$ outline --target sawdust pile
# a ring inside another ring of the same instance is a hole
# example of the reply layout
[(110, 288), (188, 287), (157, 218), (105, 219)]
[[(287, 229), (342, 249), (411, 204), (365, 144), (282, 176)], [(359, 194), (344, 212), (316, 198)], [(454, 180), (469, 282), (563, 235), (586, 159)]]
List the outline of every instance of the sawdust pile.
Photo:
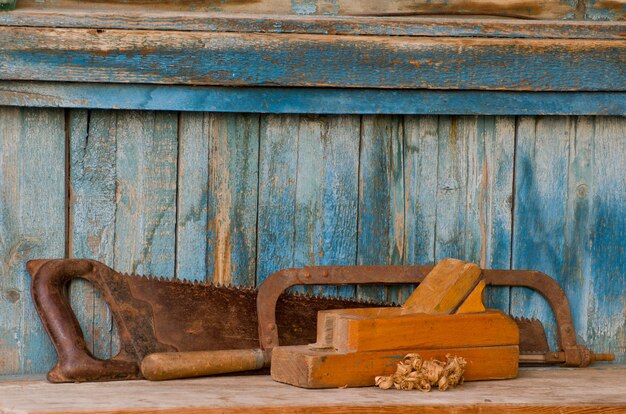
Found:
[(465, 359), (461, 357), (446, 355), (447, 361), (445, 362), (434, 359), (423, 361), (419, 354), (408, 354), (398, 364), (396, 373), (390, 376), (379, 376), (375, 378), (375, 385), (382, 389), (390, 389), (392, 386), (399, 390), (410, 390), (417, 389), (428, 393), (432, 387), (437, 386), (440, 391), (444, 391), (457, 385), (463, 383), (463, 375), (465, 367), (467, 363)]

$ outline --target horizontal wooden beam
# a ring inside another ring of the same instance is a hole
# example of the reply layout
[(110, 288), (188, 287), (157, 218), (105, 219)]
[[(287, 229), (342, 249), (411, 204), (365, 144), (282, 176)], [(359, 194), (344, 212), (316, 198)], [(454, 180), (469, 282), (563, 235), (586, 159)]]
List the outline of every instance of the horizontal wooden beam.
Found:
[(51, 82), (22, 82), (0, 81), (0, 105), (35, 107), (193, 111), (224, 112), (337, 114), (396, 114), (505, 115), (626, 115), (626, 92), (570, 92), (558, 93), (552, 92), (448, 91), (371, 89), (288, 88), (245, 87), (241, 88), (177, 86), (102, 84)]
[(107, 29), (157, 30), (253, 33), (319, 34), (352, 35), (458, 37), (547, 38), (590, 39), (626, 39), (626, 22), (542, 21), (538, 20), (443, 18), (387, 17), (383, 18), (369, 17), (295, 16), (291, 15), (281, 16), (266, 15), (262, 16), (228, 15), (213, 13), (191, 12), (126, 11), (122, 13), (110, 11), (96, 11), (33, 9), (20, 9), (12, 13), (0, 13), (0, 26), (49, 27)]
[(90, 10), (105, 9), (114, 10), (122, 14), (130, 10), (144, 11), (148, 8), (159, 10), (208, 12), (286, 15), (319, 15), (364, 16), (431, 15), (475, 15), (538, 19), (563, 19), (581, 17), (581, 13), (577, 11), (577, 4), (586, 0), (571, 0), (567, 1), (557, 0), (433, 0), (426, 1), (404, 0), (385, 1), (375, 0), (251, 0), (226, 1), (204, 0), (154, 0), (134, 1), (122, 0), (92, 1), (70, 0), (20, 0), (20, 7), (40, 7)]
[(0, 27), (0, 80), (26, 80), (236, 86), (330, 87), (421, 89), (552, 91), (626, 91), (626, 40), (497, 39), (312, 35), (209, 33), (168, 31), (139, 31)]

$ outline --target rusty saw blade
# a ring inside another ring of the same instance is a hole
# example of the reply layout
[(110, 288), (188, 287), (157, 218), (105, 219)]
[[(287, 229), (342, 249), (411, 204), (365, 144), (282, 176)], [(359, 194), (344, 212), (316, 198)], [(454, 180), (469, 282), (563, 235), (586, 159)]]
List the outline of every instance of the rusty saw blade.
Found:
[(520, 354), (526, 354), (530, 355), (541, 354), (545, 354), (549, 352), (549, 346), (543, 325), (540, 320), (516, 317), (514, 319), (519, 329), (520, 340), (519, 345)]
[[(243, 349), (259, 347), (256, 289), (241, 288), (117, 273), (103, 264), (95, 261), (65, 259), (32, 261), (27, 264), (33, 280), (32, 292), (36, 308), (58, 354), (58, 363), (48, 374), (50, 382), (75, 382), (142, 379), (139, 364), (145, 356), (154, 352)], [(96, 359), (89, 350), (67, 294), (67, 285), (74, 278), (86, 279), (101, 291), (118, 327), (121, 351), (110, 360)], [(315, 342), (317, 312), (323, 310), (356, 307), (386, 306), (366, 301), (288, 293), (282, 295), (276, 306), (277, 324), (275, 328), (280, 334), (281, 343), (293, 345)]]
[[(96, 261), (83, 259), (31, 260), (27, 266), (33, 280), (31, 287), (35, 306), (58, 354), (58, 364), (48, 373), (48, 379), (53, 382), (103, 381), (141, 378), (139, 365), (144, 357), (151, 353), (251, 349), (255, 348), (270, 349), (279, 345), (300, 345), (315, 342), (317, 311), (333, 309), (390, 306), (383, 304), (344, 298), (322, 297), (284, 293), (288, 287), (299, 285), (402, 284), (420, 283), (432, 267), (426, 266), (359, 266), (309, 267), (281, 270), (269, 276), (258, 290), (121, 274)], [(543, 328), (538, 321), (518, 320), (520, 331), (520, 363), (543, 364), (562, 364), (568, 366), (586, 366), (597, 360), (612, 360), (612, 354), (595, 354), (577, 342), (568, 301), (558, 283), (545, 274), (534, 271), (508, 270), (482, 270), (486, 285), (528, 287), (543, 295), (555, 313), (559, 350), (549, 353)], [(90, 353), (68, 297), (68, 282), (79, 277), (90, 282), (100, 291), (111, 310), (119, 331), (120, 353), (107, 360), (97, 359)]]

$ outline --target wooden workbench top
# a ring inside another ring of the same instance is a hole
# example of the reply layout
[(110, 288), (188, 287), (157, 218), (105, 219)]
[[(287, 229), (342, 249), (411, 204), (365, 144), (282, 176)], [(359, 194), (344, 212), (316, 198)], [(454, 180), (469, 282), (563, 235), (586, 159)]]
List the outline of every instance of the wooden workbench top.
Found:
[(275, 412), (284, 413), (303, 412), (344, 413), (433, 412), (450, 411), (457, 413), (471, 412), (492, 413), (510, 412), (573, 413), (600, 411), (604, 413), (626, 413), (626, 366), (601, 368), (575, 369), (523, 369), (516, 380), (467, 383), (456, 389), (445, 392), (434, 391), (429, 393), (394, 391), (385, 391), (375, 388), (305, 390), (274, 382), (267, 376), (233, 377), (219, 377), (163, 382), (132, 381), (122, 382), (71, 384), (51, 384), (39, 378), (0, 381), (0, 414), (51, 413), (187, 413), (258, 413)]

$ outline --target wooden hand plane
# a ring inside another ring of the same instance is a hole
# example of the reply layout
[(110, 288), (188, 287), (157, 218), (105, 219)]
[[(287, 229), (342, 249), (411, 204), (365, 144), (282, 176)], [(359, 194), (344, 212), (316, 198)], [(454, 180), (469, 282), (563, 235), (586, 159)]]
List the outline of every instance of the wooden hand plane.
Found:
[(395, 371), (397, 362), (409, 353), (419, 353), (424, 359), (435, 358), (444, 360), (447, 354), (463, 357), (467, 362), (465, 380), (509, 379), (517, 376), (519, 357), (519, 329), (514, 320), (498, 310), (485, 309), (482, 298), (485, 285), (480, 267), (455, 259), (444, 259), (433, 269), (400, 308), (365, 308), (322, 311), (318, 313), (317, 342), (311, 345), (293, 346), (279, 346), (272, 350), (271, 373), (274, 380), (306, 388), (325, 388), (374, 385), (374, 377), (381, 375), (390, 375)]

